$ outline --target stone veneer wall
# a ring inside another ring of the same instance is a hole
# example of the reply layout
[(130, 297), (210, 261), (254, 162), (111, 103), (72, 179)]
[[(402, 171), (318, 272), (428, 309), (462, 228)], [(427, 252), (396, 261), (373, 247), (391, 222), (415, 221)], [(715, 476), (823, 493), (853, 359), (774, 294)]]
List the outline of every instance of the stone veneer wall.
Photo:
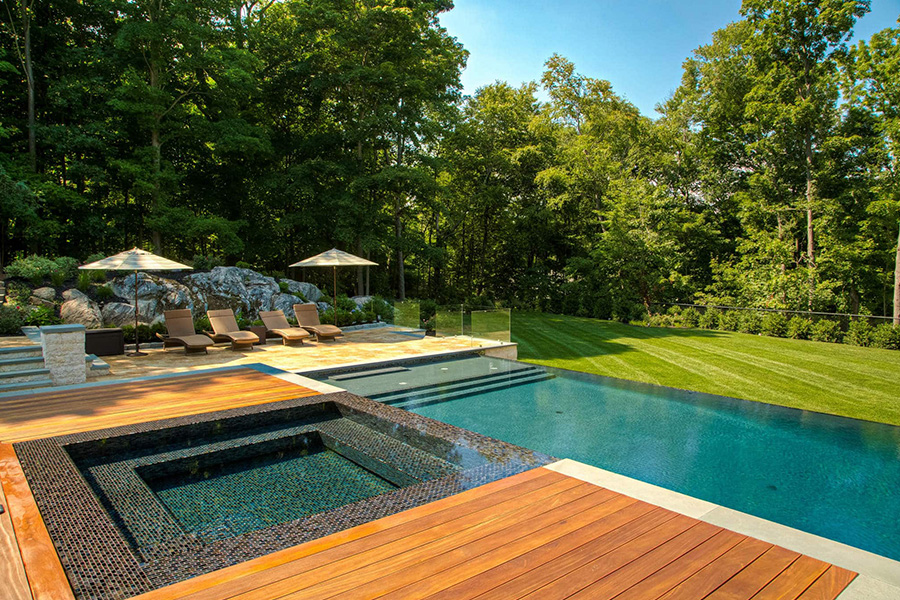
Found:
[(45, 367), (50, 370), (50, 378), (54, 386), (79, 384), (86, 382), (85, 353), (85, 327), (81, 325), (56, 325), (41, 327), (41, 342)]

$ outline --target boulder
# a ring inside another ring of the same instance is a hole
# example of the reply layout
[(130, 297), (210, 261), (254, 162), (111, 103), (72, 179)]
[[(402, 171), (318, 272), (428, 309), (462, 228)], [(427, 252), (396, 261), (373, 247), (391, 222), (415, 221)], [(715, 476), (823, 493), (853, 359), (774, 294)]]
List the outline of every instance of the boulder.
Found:
[(244, 316), (252, 320), (258, 318), (259, 310), (272, 310), (274, 297), (282, 292), (273, 277), (268, 277), (249, 269), (234, 267), (217, 267), (208, 272), (192, 274), (184, 279), (186, 287), (196, 300), (196, 303), (208, 309), (219, 309), (230, 308), (236, 312), (241, 311)]
[(273, 296), (272, 310), (282, 310), (286, 317), (291, 318), (295, 316), (293, 306), (295, 304), (305, 303), (302, 298), (289, 294), (280, 293)]
[(318, 311), (321, 312), (325, 311), (331, 308), (330, 304), (326, 302), (318, 302), (316, 303)]
[[(189, 309), (196, 312), (205, 312), (205, 305), (198, 306), (196, 295), (186, 286), (176, 281), (141, 272), (137, 273), (138, 291), (138, 316), (140, 322), (151, 323), (161, 322), (164, 317), (164, 310)], [(116, 278), (109, 283), (110, 287), (117, 296), (128, 299), (134, 298), (134, 292), (135, 274)], [(120, 312), (125, 310), (117, 307), (116, 311)], [(127, 304), (132, 310), (133, 304)]]
[(28, 301), (28, 305), (35, 307), (40, 307), (53, 308), (55, 305), (53, 301), (48, 300), (32, 295)]
[(356, 304), (359, 309), (361, 309), (368, 302), (374, 298), (374, 296), (355, 296), (351, 298)]
[(33, 290), (32, 293), (33, 296), (45, 301), (53, 301), (56, 297), (56, 292), (54, 288), (48, 287), (42, 287)]
[[(104, 327), (121, 327), (125, 325), (134, 325), (134, 306), (130, 304), (115, 302), (111, 302), (104, 305), (101, 312)], [(139, 314), (139, 321), (146, 323), (146, 319), (140, 318), (144, 315)]]
[(74, 289), (64, 291), (63, 296), (66, 300), (60, 308), (60, 317), (65, 323), (72, 324), (79, 324), (83, 325), (87, 328), (98, 328), (102, 326), (102, 316), (97, 303), (89, 299), (86, 295)]
[(323, 294), (318, 287), (310, 283), (297, 281), (289, 279), (280, 279), (279, 281), (287, 284), (290, 293), (296, 295), (301, 295), (308, 302), (317, 302), (321, 299)]

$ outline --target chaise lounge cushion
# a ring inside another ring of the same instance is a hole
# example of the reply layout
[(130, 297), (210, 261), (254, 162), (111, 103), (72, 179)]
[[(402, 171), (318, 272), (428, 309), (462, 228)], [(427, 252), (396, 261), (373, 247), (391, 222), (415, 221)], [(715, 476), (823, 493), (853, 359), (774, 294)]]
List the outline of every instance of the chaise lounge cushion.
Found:
[(299, 341), (302, 345), (303, 340), (310, 337), (310, 333), (301, 327), (292, 327), (281, 310), (275, 311), (260, 311), (260, 317), (269, 332), (271, 332), (282, 338), (284, 344), (291, 342)]

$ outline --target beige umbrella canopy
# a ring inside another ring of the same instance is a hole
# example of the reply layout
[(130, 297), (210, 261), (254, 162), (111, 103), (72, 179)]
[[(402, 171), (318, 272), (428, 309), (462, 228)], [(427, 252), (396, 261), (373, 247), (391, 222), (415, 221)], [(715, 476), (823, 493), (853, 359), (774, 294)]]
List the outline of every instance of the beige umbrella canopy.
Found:
[(368, 260), (334, 248), (327, 251), (295, 263), (290, 265), (290, 267), (333, 267), (333, 293), (334, 299), (333, 308), (335, 323), (337, 326), (337, 307), (336, 298), (337, 294), (336, 279), (336, 268), (339, 266), (377, 266), (377, 263)]
[(139, 350), (138, 323), (138, 288), (137, 271), (179, 270), (192, 269), (192, 267), (161, 257), (135, 247), (131, 250), (125, 251), (91, 263), (80, 266), (79, 269), (90, 270), (133, 270), (135, 274), (134, 290), (135, 296), (135, 351), (128, 356), (146, 356)]

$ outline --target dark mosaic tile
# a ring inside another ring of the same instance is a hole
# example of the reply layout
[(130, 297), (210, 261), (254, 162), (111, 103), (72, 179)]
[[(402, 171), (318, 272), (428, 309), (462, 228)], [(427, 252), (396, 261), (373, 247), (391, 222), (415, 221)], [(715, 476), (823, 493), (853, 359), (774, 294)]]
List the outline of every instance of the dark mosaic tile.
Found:
[[(553, 458), (347, 393), (338, 393), (19, 443), (15, 448), (77, 598), (104, 600), (125, 598), (317, 538), (467, 490), (551, 462)], [(320, 482), (318, 488), (292, 500), (265, 489), (282, 476)], [(262, 477), (263, 484), (254, 486), (252, 477)], [(317, 480), (323, 469), (334, 471)]]

